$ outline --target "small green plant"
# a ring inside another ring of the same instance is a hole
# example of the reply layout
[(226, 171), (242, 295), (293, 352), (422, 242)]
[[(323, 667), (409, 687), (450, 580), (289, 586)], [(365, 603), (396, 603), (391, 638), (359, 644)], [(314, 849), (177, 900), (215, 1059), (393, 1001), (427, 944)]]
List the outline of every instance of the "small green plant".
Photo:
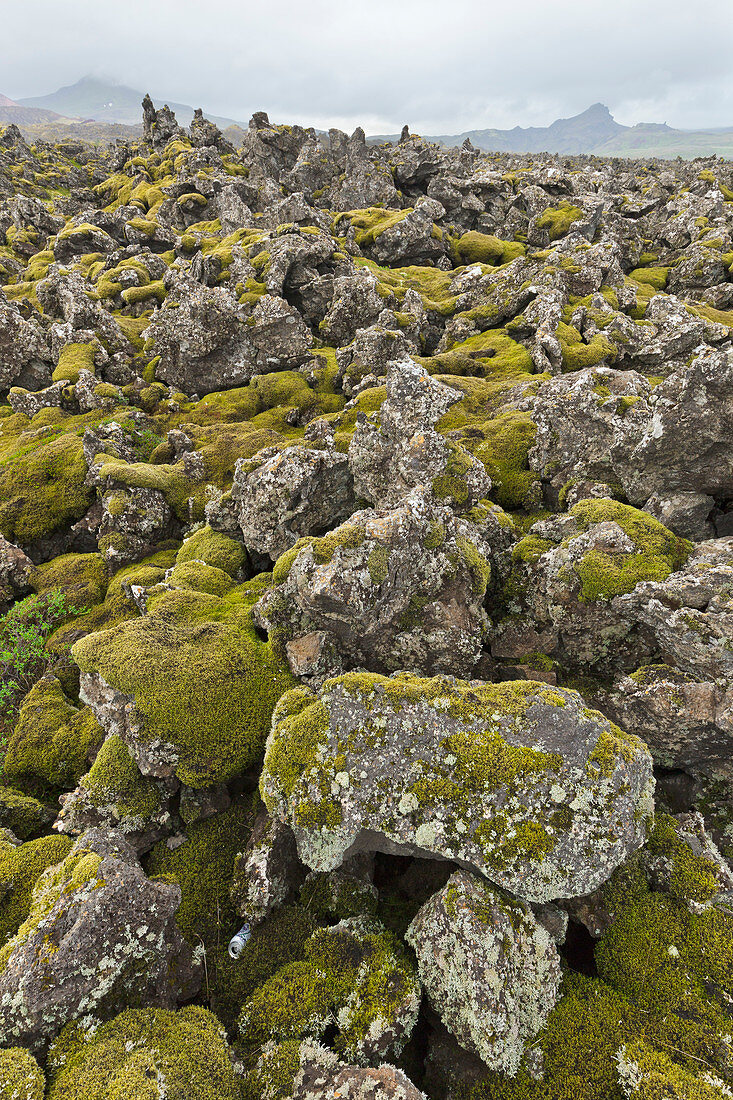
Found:
[(56, 658), (46, 652), (45, 644), (52, 632), (72, 615), (80, 614), (84, 609), (71, 606), (66, 595), (61, 590), (55, 589), (41, 595), (30, 596), (14, 605), (0, 620), (0, 755), (4, 754), (8, 734), (17, 719), (19, 707), (23, 698)]

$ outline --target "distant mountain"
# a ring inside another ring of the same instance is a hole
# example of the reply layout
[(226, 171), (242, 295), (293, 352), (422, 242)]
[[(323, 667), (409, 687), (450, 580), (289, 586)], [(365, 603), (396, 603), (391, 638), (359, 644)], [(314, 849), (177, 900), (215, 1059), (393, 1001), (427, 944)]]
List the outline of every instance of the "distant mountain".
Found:
[(515, 127), (510, 130), (491, 129), (467, 131), (455, 137), (440, 136), (434, 140), (447, 145), (461, 144), (467, 137), (478, 148), (494, 151), (571, 153), (586, 152), (619, 136), (628, 128), (616, 122), (606, 105), (597, 103), (580, 114), (567, 119), (558, 119), (547, 127)]
[[(144, 93), (127, 86), (89, 76), (85, 76), (75, 84), (61, 88), (51, 94), (22, 99), (17, 102), (25, 108), (41, 108), (77, 119), (92, 119), (99, 122), (118, 123), (132, 126), (140, 123), (142, 115), (141, 104)], [(193, 117), (193, 108), (188, 105), (169, 101), (168, 104), (175, 113), (180, 125), (188, 125)], [(204, 113), (220, 127), (237, 125), (236, 120)], [(155, 107), (162, 107), (164, 100), (154, 99)]]
[[(515, 127), (509, 130), (491, 129), (465, 131), (456, 135), (429, 136), (428, 140), (450, 147), (459, 146), (468, 138), (475, 147), (485, 151), (498, 152), (580, 154), (595, 154), (601, 156), (687, 158), (714, 155), (733, 157), (733, 128), (702, 131), (676, 130), (664, 124), (641, 124), (626, 126), (617, 122), (604, 104), (596, 103), (580, 114), (567, 119), (559, 119), (546, 127)], [(370, 141), (396, 141), (398, 135), (371, 137)]]
[(0, 95), (0, 107), (15, 107), (19, 105), (16, 102), (1, 94)]

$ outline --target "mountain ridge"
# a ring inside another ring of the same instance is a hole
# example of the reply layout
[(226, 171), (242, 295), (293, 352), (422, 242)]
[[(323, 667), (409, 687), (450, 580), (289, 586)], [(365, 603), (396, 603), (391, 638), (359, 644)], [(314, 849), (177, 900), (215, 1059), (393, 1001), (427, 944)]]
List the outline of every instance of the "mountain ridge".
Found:
[[(617, 122), (605, 104), (596, 103), (577, 115), (557, 120), (545, 127), (515, 127), (504, 130), (491, 128), (466, 130), (454, 135), (423, 135), (426, 139), (447, 147), (459, 146), (468, 139), (476, 148), (486, 152), (547, 153), (564, 154), (593, 154), (601, 156), (664, 157), (686, 157), (720, 155), (733, 158), (733, 127), (704, 130), (679, 130), (662, 123), (638, 123), (631, 127)], [(369, 138), (372, 143), (397, 141), (399, 135), (377, 135)]]
[[(19, 99), (16, 104), (25, 108), (50, 110), (76, 121), (90, 119), (100, 122), (134, 125), (140, 123), (141, 109), (140, 105), (145, 93), (120, 83), (86, 75), (74, 84), (64, 86), (49, 94)], [(166, 100), (181, 125), (189, 125), (193, 117), (194, 108), (187, 104)], [(220, 126), (238, 125), (237, 120), (206, 113), (207, 117)], [(163, 107), (164, 100), (152, 96), (155, 107)]]

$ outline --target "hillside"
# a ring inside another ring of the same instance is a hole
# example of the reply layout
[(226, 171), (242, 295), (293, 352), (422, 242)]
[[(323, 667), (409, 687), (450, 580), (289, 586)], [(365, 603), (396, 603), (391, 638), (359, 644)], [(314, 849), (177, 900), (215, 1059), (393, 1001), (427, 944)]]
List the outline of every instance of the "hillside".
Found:
[(467, 138), (478, 148), (494, 151), (572, 153), (588, 152), (624, 132), (626, 128), (615, 121), (607, 107), (598, 102), (579, 115), (566, 119), (558, 119), (547, 127), (515, 127), (510, 130), (489, 129), (468, 131), (455, 136), (440, 136), (434, 139), (445, 145), (459, 145)]
[[(101, 122), (135, 125), (139, 123), (140, 104), (144, 93), (124, 85), (90, 76), (85, 76), (74, 84), (61, 88), (50, 94), (22, 99), (18, 101), (21, 106), (49, 110), (61, 115)], [(193, 117), (193, 106), (167, 101), (182, 125), (189, 125)], [(209, 115), (217, 125), (224, 127), (237, 124), (236, 120)], [(153, 99), (157, 107), (163, 106), (163, 100)]]
[(24, 127), (50, 124), (63, 125), (76, 120), (67, 118), (51, 110), (24, 106), (17, 104), (3, 96), (0, 100), (0, 125), (13, 124)]

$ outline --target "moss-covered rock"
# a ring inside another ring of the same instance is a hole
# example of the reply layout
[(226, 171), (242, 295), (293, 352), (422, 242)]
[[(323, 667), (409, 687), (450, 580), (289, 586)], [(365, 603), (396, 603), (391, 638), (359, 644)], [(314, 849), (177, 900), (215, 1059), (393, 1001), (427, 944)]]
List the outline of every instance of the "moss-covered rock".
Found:
[(305, 945), (304, 960), (283, 967), (259, 988), (245, 1003), (238, 1019), (239, 1034), (245, 1050), (252, 1059), (265, 1042), (322, 1037), (335, 1017), (338, 1031), (333, 1043), (337, 1052), (357, 1064), (372, 1064), (400, 1052), (415, 1025), (421, 991), (413, 967), (395, 939), (376, 922), (354, 917), (332, 928), (316, 931)]
[(128, 1006), (152, 1005), (170, 1007), (197, 994), (201, 978), (200, 966), (175, 925), (174, 916), (181, 894), (175, 885), (147, 880), (134, 853), (118, 833), (92, 829), (82, 836), (58, 865), (50, 867), (34, 883), (27, 917), (0, 951), (0, 1024), (6, 1041), (19, 1043), (33, 1050), (43, 1050), (72, 1018), (95, 1011), (106, 1017)]
[[(260, 640), (252, 622), (252, 607), (268, 586), (266, 577), (242, 585), (220, 596), (182, 589), (163, 593), (150, 602), (147, 616), (90, 636), (75, 644), (72, 652), (83, 674), (83, 691), (105, 728), (122, 736), (142, 773), (161, 777), (174, 774), (190, 787), (201, 788), (225, 781), (255, 763), (262, 752), (274, 705), (282, 693), (294, 684), (291, 676), (268, 642)], [(128, 698), (135, 706), (124, 709)]]
[(683, 565), (691, 550), (691, 543), (675, 535), (647, 513), (612, 500), (603, 499), (581, 501), (572, 508), (570, 513), (577, 523), (581, 534), (598, 524), (614, 522), (634, 545), (628, 553), (606, 554), (602, 549), (589, 548), (573, 565), (581, 581), (580, 598), (584, 600), (605, 599), (630, 591), (642, 580), (663, 580)]
[(173, 780), (162, 781), (141, 775), (125, 744), (118, 735), (111, 735), (102, 744), (88, 773), (81, 778), (79, 785), (64, 801), (57, 826), (65, 831), (78, 834), (93, 826), (118, 829), (138, 851), (145, 851), (162, 835), (173, 830), (173, 820), (169, 808), (169, 800), (177, 785)]
[(730, 1094), (730, 1089), (724, 1080), (712, 1073), (696, 1073), (688, 1071), (675, 1063), (667, 1053), (649, 1048), (644, 1041), (625, 1044), (618, 1052), (618, 1070), (620, 1083), (627, 1100), (659, 1100), (662, 1096), (670, 1100), (720, 1100)]
[(126, 1010), (102, 1026), (96, 1021), (69, 1025), (52, 1046), (49, 1056), (49, 1083), (48, 1100), (107, 1100), (112, 1097), (146, 1100), (163, 1095), (169, 1100), (239, 1100), (240, 1095), (223, 1028), (211, 1013), (199, 1006), (189, 1006), (176, 1012), (152, 1008)]
[(97, 553), (89, 554), (71, 554), (61, 555), (38, 567), (32, 579), (32, 586), (37, 593), (42, 594), (52, 590), (60, 589), (78, 613), (87, 610), (103, 601), (108, 587), (108, 575), (102, 555)]
[(33, 430), (26, 435), (19, 424), (16, 434), (10, 435), (8, 421), (0, 421), (0, 435), (8, 438), (0, 440), (5, 459), (0, 462), (0, 531), (9, 540), (25, 546), (50, 536), (81, 517), (93, 501), (93, 492), (85, 483), (87, 468), (83, 455), (81, 439), (73, 432), (74, 422), (83, 418), (68, 418), (73, 422), (67, 426), (63, 416), (56, 409), (42, 411), (32, 420)]
[(45, 1090), (44, 1074), (36, 1061), (28, 1051), (22, 1048), (0, 1049), (0, 1093), (8, 1100), (44, 1100)]
[(192, 561), (201, 561), (210, 566), (228, 573), (231, 578), (238, 578), (245, 564), (246, 554), (242, 544), (205, 525), (184, 541), (176, 557), (176, 563), (180, 565)]
[(369, 1096), (388, 1096), (396, 1100), (423, 1100), (423, 1095), (402, 1071), (389, 1064), (384, 1064), (375, 1069), (348, 1065), (338, 1059), (331, 1049), (311, 1040), (293, 1040), (278, 1044), (266, 1043), (256, 1064), (245, 1077), (243, 1084), (243, 1100), (305, 1100), (317, 1090), (325, 1095), (358, 1097), (364, 1100)]
[(0, 828), (8, 829), (16, 836), (22, 840), (26, 840), (42, 831), (52, 822), (54, 815), (53, 809), (34, 798), (23, 794), (7, 786), (1, 786), (0, 791)]
[(58, 836), (49, 836), (32, 840), (16, 848), (4, 848), (0, 853), (0, 948), (15, 934), (20, 926), (28, 917), (33, 889), (37, 880), (46, 869), (60, 863), (68, 855), (73, 843), (69, 838)]
[(464, 871), (456, 871), (445, 886), (420, 909), (407, 930), (406, 939), (416, 952), (419, 974), (431, 1004), (462, 1046), (480, 1057), (490, 1067), (513, 1077), (520, 1065), (525, 1048), (534, 1039), (557, 1000), (560, 983), (560, 962), (558, 952), (547, 930), (538, 923), (529, 905), (491, 888), (485, 881)]
[(622, 662), (628, 646), (633, 660), (647, 651), (629, 630), (629, 619), (616, 597), (643, 589), (643, 582), (663, 581), (683, 565), (692, 548), (687, 540), (679, 538), (648, 513), (607, 497), (581, 499), (566, 516), (545, 518), (534, 525), (513, 550), (514, 565), (507, 592), (511, 599), (519, 595), (518, 606), (530, 610), (538, 628), (556, 630), (563, 659), (574, 665), (602, 665), (607, 661)]
[(30, 782), (53, 788), (69, 788), (75, 786), (88, 767), (103, 739), (105, 733), (89, 707), (78, 708), (70, 702), (57, 678), (50, 673), (43, 676), (31, 689), (22, 704), (15, 729), (9, 738), (5, 761), (5, 773), (12, 783)]
[(651, 759), (644, 745), (586, 707), (578, 693), (525, 681), (476, 685), (444, 678), (422, 679), (403, 672), (390, 678), (354, 672), (326, 682), (318, 695), (299, 689), (286, 695), (275, 710), (260, 787), (269, 811), (292, 824), (301, 858), (316, 871), (337, 868), (346, 856), (365, 847), (421, 854), (429, 852), (470, 865), (504, 887), (534, 901), (585, 894), (605, 880), (624, 858), (643, 843), (652, 807)]
[(299, 895), (301, 904), (320, 919), (328, 923), (334, 923), (356, 916), (377, 916), (379, 897), (377, 890), (372, 884), (348, 872), (331, 871), (329, 872), (309, 872)]
[(495, 541), (499, 549), (504, 541), (497, 524), (483, 528), (415, 491), (393, 507), (355, 512), (350, 520), (323, 537), (303, 539), (278, 559), (273, 572), (274, 586), (259, 604), (258, 613), (266, 628), (284, 641), (291, 668), (299, 675), (320, 681), (346, 667), (363, 666), (390, 672), (403, 667), (468, 676), (476, 663), (487, 621), (483, 605), (491, 574), (490, 553)]

